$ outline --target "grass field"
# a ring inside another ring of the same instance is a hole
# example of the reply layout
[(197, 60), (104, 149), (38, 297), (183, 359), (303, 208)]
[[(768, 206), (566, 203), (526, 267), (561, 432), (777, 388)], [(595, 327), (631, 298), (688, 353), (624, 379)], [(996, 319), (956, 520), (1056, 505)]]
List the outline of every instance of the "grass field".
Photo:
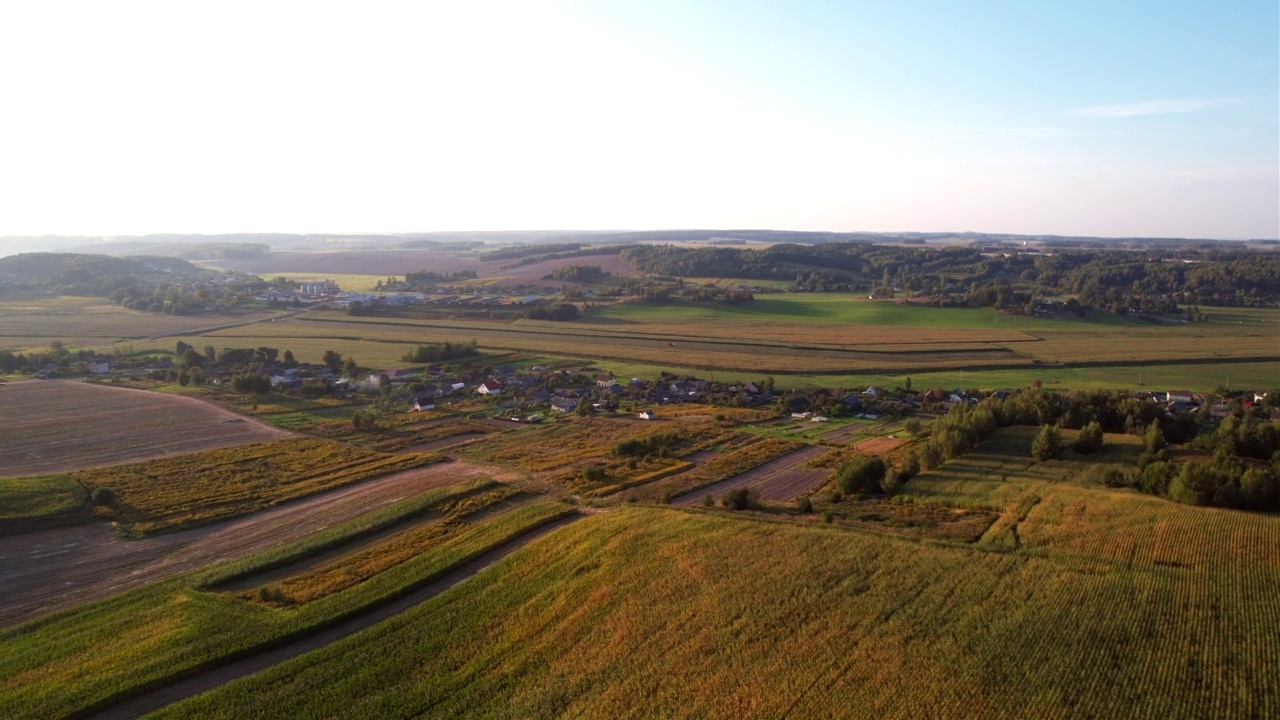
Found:
[[(1280, 667), (1276, 661), (1280, 616), (1266, 600), (1280, 592), (1280, 518), (1176, 505), (1153, 498), (1059, 482), (1066, 504), (1046, 509), (1020, 550), (899, 540), (874, 533), (751, 521), (678, 510), (624, 509), (589, 518), (531, 545), (481, 576), (369, 632), (171, 708), (161, 718), (325, 715), (337, 697), (351, 716), (406, 717), (901, 717), (1021, 718), (1106, 717), (1158, 718), (1267, 717), (1280, 711)], [(1112, 535), (1117, 523), (1138, 531)]]

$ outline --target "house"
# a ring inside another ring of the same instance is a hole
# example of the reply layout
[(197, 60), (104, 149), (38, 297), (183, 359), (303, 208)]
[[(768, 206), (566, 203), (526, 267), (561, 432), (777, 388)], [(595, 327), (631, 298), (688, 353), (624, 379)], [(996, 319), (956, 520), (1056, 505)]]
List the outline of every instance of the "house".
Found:
[(803, 396), (797, 396), (786, 401), (786, 407), (789, 412), (793, 414), (800, 413), (805, 413), (811, 410), (812, 404), (808, 398)]
[(1166, 401), (1170, 403), (1181, 403), (1190, 404), (1195, 403), (1196, 399), (1195, 394), (1190, 391), (1182, 390), (1172, 390), (1167, 392)]
[(638, 418), (644, 420), (656, 420), (656, 414), (652, 411), (646, 410), (639, 413)]
[(112, 368), (112, 360), (109, 358), (96, 358), (86, 363), (87, 372), (95, 374), (101, 374), (110, 372)]
[(484, 381), (477, 386), (476, 391), (478, 394), (485, 395), (495, 395), (500, 394), (504, 386), (500, 381), (490, 379)]
[(421, 411), (434, 410), (436, 407), (434, 393), (418, 393), (412, 399), (410, 407), (410, 411)]
[(566, 413), (575, 411), (579, 403), (577, 399), (562, 397), (558, 397), (551, 400), (549, 404), (552, 411)]
[(605, 374), (599, 374), (595, 376), (595, 382), (598, 387), (605, 388), (609, 388), (615, 386), (617, 383), (616, 379), (611, 375)]

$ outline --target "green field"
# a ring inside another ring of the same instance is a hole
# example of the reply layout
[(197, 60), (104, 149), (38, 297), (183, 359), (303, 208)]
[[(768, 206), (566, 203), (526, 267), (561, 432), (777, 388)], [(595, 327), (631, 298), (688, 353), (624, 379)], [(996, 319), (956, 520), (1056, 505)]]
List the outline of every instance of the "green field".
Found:
[(50, 476), (16, 478), (0, 478), (0, 522), (11, 520), (35, 520), (67, 515), (84, 507), (90, 496), (84, 485), (67, 475), (50, 475)]

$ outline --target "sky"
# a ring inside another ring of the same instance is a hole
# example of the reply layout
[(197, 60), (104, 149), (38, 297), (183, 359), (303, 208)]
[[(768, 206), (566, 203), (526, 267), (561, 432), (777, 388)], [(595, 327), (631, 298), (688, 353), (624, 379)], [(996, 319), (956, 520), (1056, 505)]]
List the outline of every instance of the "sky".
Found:
[(1275, 0), (1240, 2), (971, 0), (914, 2), (701, 0), (458, 2), (65, 2), (0, 2), (0, 235), (274, 232), (423, 232), (448, 230), (745, 228), (844, 231), (963, 231), (1062, 235), (1280, 238), (1280, 19)]

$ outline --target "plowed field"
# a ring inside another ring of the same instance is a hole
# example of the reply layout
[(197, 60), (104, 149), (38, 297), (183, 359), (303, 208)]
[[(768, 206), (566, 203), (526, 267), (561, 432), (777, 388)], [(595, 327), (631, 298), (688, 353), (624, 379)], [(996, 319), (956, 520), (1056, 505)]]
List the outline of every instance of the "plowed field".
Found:
[(40, 381), (0, 385), (0, 476), (32, 475), (105, 466), (286, 437), (291, 433), (191, 398), (68, 381)]

